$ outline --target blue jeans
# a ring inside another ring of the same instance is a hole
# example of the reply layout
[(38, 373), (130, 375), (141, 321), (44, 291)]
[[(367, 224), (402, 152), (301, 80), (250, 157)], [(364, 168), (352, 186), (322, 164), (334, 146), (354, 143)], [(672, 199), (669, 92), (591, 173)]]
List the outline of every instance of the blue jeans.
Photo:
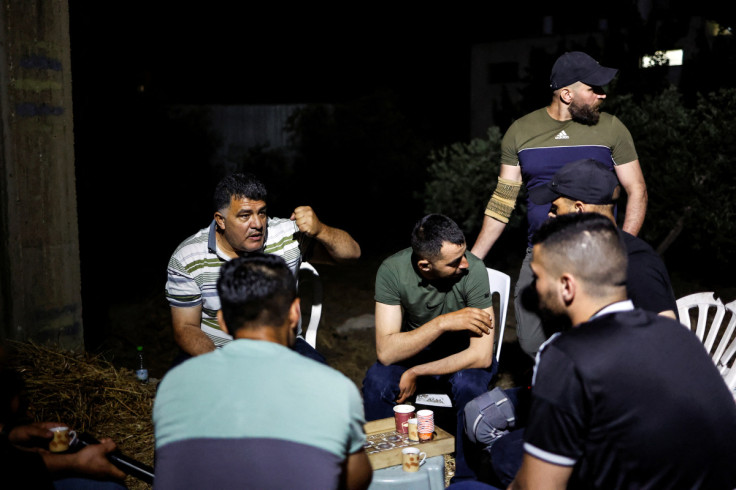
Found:
[(490, 449), (491, 465), (499, 481), (506, 487), (512, 482), (522, 463), (524, 451), (523, 446), (524, 428), (526, 424), (531, 401), (529, 390), (524, 388), (512, 388), (503, 391), (514, 406), (516, 418), (516, 428), (498, 439)]
[(97, 480), (89, 478), (79, 477), (71, 477), (54, 480), (54, 490), (126, 490), (128, 486), (125, 486), (123, 481), (113, 480)]
[[(411, 363), (390, 365), (386, 366), (377, 361), (368, 369), (363, 384), (363, 396), (366, 421), (384, 418), (393, 417), (393, 409), (399, 394), (399, 381), (404, 372), (415, 364)], [(417, 383), (423, 390), (429, 386), (434, 390), (449, 391), (457, 414), (461, 414), (466, 403), (488, 390), (490, 384), (497, 372), (497, 364), (494, 359), (492, 366), (486, 369), (470, 369), (462, 370), (450, 375), (421, 376)], [(458, 415), (455, 442), (455, 453), (456, 469), (455, 476), (458, 480), (467, 478), (472, 479), (476, 478), (475, 472), (467, 465), (463, 448), (469, 442), (464, 435), (464, 425), (462, 417)]]

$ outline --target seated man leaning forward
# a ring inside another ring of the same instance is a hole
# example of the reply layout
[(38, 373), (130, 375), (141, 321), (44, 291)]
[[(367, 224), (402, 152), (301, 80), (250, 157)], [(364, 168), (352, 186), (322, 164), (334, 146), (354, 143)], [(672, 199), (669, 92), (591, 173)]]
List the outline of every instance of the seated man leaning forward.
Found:
[[(363, 394), (367, 421), (393, 416), (393, 406), (406, 400), (415, 393), (417, 383), (440, 385), (440, 389), (449, 389), (456, 410), (461, 411), (467, 402), (487, 390), (496, 369), (493, 356), (494, 336), (493, 312), (487, 271), (482, 261), (467, 251), (464, 235), (455, 222), (444, 215), (430, 214), (421, 219), (414, 227), (410, 247), (386, 259), (378, 269), (375, 290), (376, 347), (378, 361), (368, 369), (363, 385)], [(460, 445), (462, 437), (455, 439)]]
[[(331, 263), (357, 259), (360, 255), (360, 247), (347, 232), (326, 225), (319, 220), (310, 206), (301, 206), (296, 208), (289, 219), (267, 217), (267, 189), (254, 175), (236, 173), (226, 177), (217, 185), (214, 196), (214, 219), (210, 225), (182, 242), (169, 260), (166, 296), (170, 303), (175, 341), (187, 356), (194, 356), (208, 352), (230, 341), (232, 337), (221, 330), (215, 317), (221, 305), (216, 288), (220, 267), (229, 260), (255, 251), (282, 256), (296, 277), (303, 259), (316, 263)], [(295, 348), (298, 352), (319, 360), (324, 360), (302, 337), (299, 330)]]
[(365, 440), (362, 401), (354, 383), (334, 369), (306, 358), (291, 350), (300, 316), (295, 278), (282, 258), (260, 252), (224, 263), (217, 286), (223, 307), (216, 315), (223, 330), (236, 339), (214, 352), (192, 358), (175, 367), (164, 376), (157, 393), (153, 412), (156, 446), (156, 489), (209, 488), (226, 489), (235, 488), (366, 489), (372, 478), (371, 466), (363, 447)]
[(534, 375), (531, 412), (525, 433), (523, 463), (510, 489), (592, 488), (635, 488), (734, 489), (736, 485), (736, 406), (727, 387), (702, 344), (693, 333), (674, 320), (637, 308), (626, 297), (626, 250), (614, 222), (595, 213), (567, 214), (546, 222), (535, 236), (532, 266), (541, 309), (549, 314), (566, 316), (575, 328), (552, 336), (540, 349)]

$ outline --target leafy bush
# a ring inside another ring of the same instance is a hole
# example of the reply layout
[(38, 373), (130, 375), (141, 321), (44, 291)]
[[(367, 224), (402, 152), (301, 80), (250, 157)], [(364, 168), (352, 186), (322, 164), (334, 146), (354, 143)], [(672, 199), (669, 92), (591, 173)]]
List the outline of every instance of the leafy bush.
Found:
[(641, 235), (663, 254), (673, 245), (678, 254), (709, 256), (723, 263), (728, 263), (736, 242), (736, 203), (733, 192), (733, 184), (736, 180), (736, 139), (731, 128), (736, 121), (736, 89), (725, 89), (705, 95), (699, 94), (695, 107), (686, 107), (679, 92), (674, 88), (670, 88), (657, 95), (644, 97), (641, 102), (635, 102), (632, 96), (618, 97), (615, 106), (617, 116), (627, 125), (633, 136), (648, 188), (649, 200), (647, 215)]
[[(495, 188), (500, 168), (500, 146), (502, 135), (498, 127), (494, 126), (488, 129), (486, 139), (475, 138), (468, 143), (459, 142), (431, 152), (429, 157), (428, 178), (424, 190), (420, 195), (427, 213), (441, 213), (450, 216), (462, 227), (468, 238), (476, 236), (482, 224), (485, 207)], [(517, 227), (523, 224), (526, 208), (520, 197), (509, 227)]]

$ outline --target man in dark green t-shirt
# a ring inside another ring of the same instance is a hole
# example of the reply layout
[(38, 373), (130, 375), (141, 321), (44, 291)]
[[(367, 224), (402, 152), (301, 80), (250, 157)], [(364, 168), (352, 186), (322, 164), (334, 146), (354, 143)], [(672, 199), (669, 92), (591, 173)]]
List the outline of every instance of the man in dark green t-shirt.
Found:
[[(406, 400), (415, 393), (417, 382), (447, 390), (453, 400), (454, 408), (460, 413), (467, 402), (486, 391), (497, 368), (493, 361), (494, 343), (494, 319), (487, 271), (482, 261), (466, 250), (465, 237), (455, 222), (446, 216), (431, 213), (416, 224), (412, 234), (412, 246), (386, 259), (379, 268), (376, 279), (375, 302), (377, 362), (369, 368), (363, 383), (363, 392), (366, 420), (393, 417), (393, 406)], [(456, 447), (456, 462), (463, 458)]]

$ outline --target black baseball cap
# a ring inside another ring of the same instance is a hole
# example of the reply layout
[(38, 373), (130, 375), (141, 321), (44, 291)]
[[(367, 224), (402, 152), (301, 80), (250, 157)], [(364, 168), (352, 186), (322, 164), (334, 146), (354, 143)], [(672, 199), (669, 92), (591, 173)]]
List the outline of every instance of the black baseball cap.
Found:
[(611, 204), (615, 201), (613, 197), (614, 191), (619, 184), (616, 174), (601, 162), (593, 159), (583, 159), (570, 162), (557, 171), (550, 182), (529, 190), (530, 200), (536, 204), (547, 204), (562, 196), (588, 204)]
[(605, 67), (601, 66), (597, 61), (585, 53), (578, 51), (568, 52), (560, 56), (553, 65), (550, 78), (550, 87), (554, 90), (556, 90), (579, 81), (591, 86), (602, 86), (606, 85), (614, 78), (618, 71), (617, 69)]

